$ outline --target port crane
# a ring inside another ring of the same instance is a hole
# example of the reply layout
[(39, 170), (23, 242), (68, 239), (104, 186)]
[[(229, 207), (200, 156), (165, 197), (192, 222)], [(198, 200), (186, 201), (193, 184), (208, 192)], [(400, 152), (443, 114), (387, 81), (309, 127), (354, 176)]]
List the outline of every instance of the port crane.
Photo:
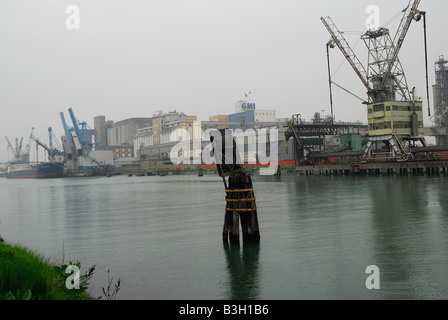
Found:
[(72, 109), (73, 108), (68, 109), (73, 126), (69, 127), (66, 122), (63, 112), (59, 113), (61, 118), (65, 134), (63, 140), (68, 158), (72, 159), (72, 156), (76, 160), (77, 156), (81, 156), (85, 152), (87, 153), (94, 148), (93, 147), (94, 143), (89, 141), (89, 130), (86, 122), (79, 122), (76, 118)]
[(5, 137), (6, 140), (8, 145), (8, 148), (13, 152), (15, 159), (19, 159), (21, 156), (21, 150), (22, 142), (23, 138), (21, 138), (20, 142), (20, 146), (19, 148), (18, 138), (16, 138), (16, 148), (14, 149), (8, 137)]
[(23, 137), (19, 140), (17, 137), (15, 140), (15, 149), (12, 145), (8, 137), (5, 137), (8, 146), (7, 148), (11, 150), (14, 156), (13, 160), (11, 160), (11, 162), (18, 163), (28, 163), (29, 161), (29, 153), (26, 149), (24, 153), (22, 153)]
[(338, 47), (357, 75), (366, 89), (370, 103), (398, 100), (407, 101), (411, 100), (411, 94), (409, 90), (404, 70), (398, 57), (400, 51), (412, 22), (418, 13), (421, 14), (417, 9), (421, 0), (414, 0), (411, 6), (411, 1), (406, 8), (398, 29), (393, 41), (389, 29), (381, 27), (377, 29), (369, 30), (361, 37), (368, 49), (369, 55), (369, 60), (367, 68), (361, 62), (344, 37), (343, 33), (338, 29), (333, 21), (330, 17), (322, 17), (321, 20), (332, 37), (329, 43), (332, 43)]
[[(88, 126), (85, 121), (78, 121), (76, 118), (72, 108), (69, 108), (68, 110), (73, 127), (69, 127), (65, 120), (64, 114), (61, 112), (60, 114), (65, 134), (62, 138), (64, 150), (67, 156), (69, 170), (87, 175), (95, 166), (102, 169), (105, 172), (113, 170), (113, 166), (97, 160), (93, 153), (95, 149), (96, 142), (92, 142), (92, 137), (96, 134)], [(90, 164), (94, 162), (94, 166)]]
[[(364, 102), (368, 107), (369, 133), (369, 140), (364, 158), (372, 154), (369, 149), (375, 142), (382, 141), (390, 148), (391, 157), (396, 159), (407, 160), (413, 159), (410, 149), (411, 142), (419, 141), (426, 147), (426, 142), (423, 136), (423, 123), (422, 102), (415, 99), (415, 91), (409, 89), (403, 66), (399, 59), (399, 54), (411, 25), (413, 21), (420, 21), (423, 16), (425, 27), (425, 50), (426, 48), (426, 13), (417, 9), (422, 0), (410, 0), (407, 6), (403, 11), (403, 16), (393, 39), (389, 29), (382, 27), (368, 30), (361, 37), (368, 50), (368, 61), (366, 66), (361, 62), (341, 32), (330, 17), (324, 17), (320, 19), (332, 37), (327, 44), (327, 48), (338, 47), (357, 75), (366, 89), (368, 101)], [(330, 77), (330, 89), (333, 82)], [(427, 83), (427, 93), (429, 91)]]
[(52, 128), (50, 127), (48, 128), (49, 138), (49, 145), (51, 146), (48, 146), (39, 139), (33, 135), (34, 128), (33, 128), (29, 138), (36, 142), (36, 147), (39, 146), (43, 147), (47, 152), (49, 161), (52, 162), (63, 163), (64, 161), (64, 157), (60, 150), (57, 150), (59, 149), (53, 147), (53, 135)]

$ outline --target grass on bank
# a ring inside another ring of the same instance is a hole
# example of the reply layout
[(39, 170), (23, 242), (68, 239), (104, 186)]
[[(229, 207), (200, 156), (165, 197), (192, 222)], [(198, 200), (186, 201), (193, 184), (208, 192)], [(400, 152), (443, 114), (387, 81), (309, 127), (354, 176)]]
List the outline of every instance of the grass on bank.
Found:
[[(18, 246), (11, 246), (0, 240), (0, 300), (88, 300), (87, 287), (87, 282), (93, 272), (94, 267), (89, 270), (87, 274), (81, 276), (80, 281), (81, 285), (79, 290), (70, 290), (66, 288), (66, 279), (71, 274), (64, 274), (65, 270), (64, 266), (55, 266), (41, 256), (28, 249)], [(80, 266), (79, 262), (75, 265)]]

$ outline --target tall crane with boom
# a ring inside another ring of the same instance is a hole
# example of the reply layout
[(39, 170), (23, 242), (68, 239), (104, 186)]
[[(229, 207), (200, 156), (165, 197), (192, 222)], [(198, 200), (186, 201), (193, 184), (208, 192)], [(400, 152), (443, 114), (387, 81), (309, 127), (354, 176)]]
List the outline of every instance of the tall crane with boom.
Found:
[(64, 149), (67, 155), (67, 169), (74, 174), (86, 175), (95, 174), (103, 172), (113, 171), (113, 154), (111, 150), (95, 150), (94, 146), (97, 144), (92, 141), (95, 134), (94, 130), (90, 129), (85, 121), (81, 122), (77, 120), (71, 107), (68, 110), (73, 126), (69, 128), (65, 120), (64, 114), (61, 111), (60, 115), (64, 129), (65, 134), (62, 138)]
[(48, 146), (39, 139), (33, 135), (33, 131), (30, 136), (30, 138), (36, 142), (36, 144), (42, 147), (47, 151), (48, 155), (48, 159), (50, 162), (59, 163), (63, 163), (64, 161), (64, 157), (61, 151), (53, 147), (52, 138), (53, 140), (52, 130), (51, 126), (48, 128), (49, 136), (49, 142), (50, 146)]
[(9, 162), (14, 163), (28, 163), (29, 161), (29, 153), (23, 153), (22, 150), (23, 141), (23, 137), (21, 138), (19, 143), (19, 141), (17, 137), (15, 140), (15, 149), (12, 145), (8, 137), (5, 137), (8, 147), (12, 152), (14, 158)]
[(421, 0), (410, 0), (407, 7), (403, 11), (403, 16), (393, 40), (389, 29), (382, 27), (369, 30), (361, 36), (368, 50), (368, 62), (365, 68), (344, 37), (342, 32), (338, 29), (330, 17), (322, 17), (321, 20), (331, 36), (330, 43), (338, 47), (362, 82), (367, 91), (368, 101), (364, 104), (367, 104), (369, 128), (369, 140), (364, 158), (372, 154), (371, 147), (376, 141), (381, 141), (390, 147), (389, 151), (393, 159), (409, 160), (413, 157), (410, 148), (416, 141), (420, 141), (426, 147), (426, 142), (424, 138), (422, 102), (415, 99), (415, 88), (410, 91), (403, 67), (398, 57), (403, 44), (412, 22), (420, 20), (422, 12), (417, 10)]

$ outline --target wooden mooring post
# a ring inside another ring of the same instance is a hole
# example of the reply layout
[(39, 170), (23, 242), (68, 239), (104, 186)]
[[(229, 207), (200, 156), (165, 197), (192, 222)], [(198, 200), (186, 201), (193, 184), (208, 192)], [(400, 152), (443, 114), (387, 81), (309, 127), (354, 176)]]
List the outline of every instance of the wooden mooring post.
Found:
[[(240, 234), (239, 223), (241, 220), (241, 229), (244, 242), (259, 242), (260, 240), (256, 203), (252, 181), (250, 176), (241, 165), (239, 155), (234, 138), (228, 130), (216, 130), (210, 139), (213, 144), (214, 150), (214, 154), (219, 174), (223, 180), (226, 193), (226, 204), (223, 231), (222, 233), (223, 241), (229, 241), (232, 243), (239, 243)], [(225, 180), (228, 176), (228, 182)]]
[(239, 242), (239, 219), (241, 222), (241, 228), (244, 242), (256, 242), (260, 240), (256, 203), (254, 193), (251, 177), (243, 171), (238, 172), (232, 172), (229, 176), (229, 182), (226, 189), (226, 210), (223, 231), (223, 240), (225, 241), (230, 240), (230, 242)]

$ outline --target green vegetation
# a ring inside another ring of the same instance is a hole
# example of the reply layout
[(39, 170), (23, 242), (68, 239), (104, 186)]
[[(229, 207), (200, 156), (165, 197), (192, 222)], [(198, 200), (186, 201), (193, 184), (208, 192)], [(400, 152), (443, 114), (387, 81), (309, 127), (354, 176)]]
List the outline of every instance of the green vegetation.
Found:
[[(65, 273), (67, 265), (58, 266), (54, 266), (41, 256), (25, 248), (18, 246), (11, 246), (0, 240), (0, 300), (88, 300), (89, 297), (86, 291), (88, 287), (88, 281), (92, 276), (95, 267), (90, 268), (85, 274), (80, 276), (79, 283), (79, 289), (73, 290), (66, 289), (66, 280), (71, 275)], [(80, 263), (70, 263), (80, 268)]]

